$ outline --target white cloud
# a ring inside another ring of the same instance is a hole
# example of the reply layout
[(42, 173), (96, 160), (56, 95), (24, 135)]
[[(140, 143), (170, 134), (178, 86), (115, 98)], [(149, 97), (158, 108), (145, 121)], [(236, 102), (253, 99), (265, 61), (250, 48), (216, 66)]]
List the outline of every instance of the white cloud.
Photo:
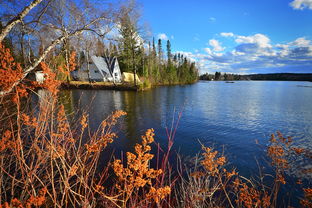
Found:
[(279, 51), (278, 53), (280, 57), (285, 57), (289, 55), (289, 45), (287, 44), (276, 44), (275, 46), (278, 51)]
[(237, 36), (237, 39), (235, 41), (238, 43), (251, 43), (256, 44), (260, 47), (263, 48), (267, 48), (271, 47), (270, 43), (270, 39), (266, 36), (262, 34), (256, 34), (252, 36)]
[(174, 36), (172, 35), (170, 36), (172, 40), (174, 40)]
[(300, 47), (306, 47), (310, 45), (311, 41), (306, 39), (305, 37), (299, 37), (301, 38), (297, 38), (295, 41), (291, 42), (291, 46), (292, 45)]
[(294, 9), (301, 10), (306, 9), (304, 8), (312, 9), (312, 0), (295, 0), (291, 2), (290, 5), (290, 6), (294, 8)]
[(223, 51), (225, 48), (221, 46), (221, 45), (218, 40), (212, 39), (210, 40), (209, 41), (209, 45), (212, 46), (214, 51)]
[(158, 37), (158, 39), (164, 40), (168, 40), (169, 39), (168, 36), (164, 33), (159, 33), (157, 37)]
[(210, 48), (204, 48), (205, 52), (209, 55), (212, 55), (213, 54)]
[(225, 32), (220, 33), (221, 36), (226, 37), (232, 37), (235, 35), (231, 32), (227, 33)]
[(231, 54), (235, 56), (242, 56), (246, 54), (246, 53), (234, 50), (230, 52), (232, 53)]

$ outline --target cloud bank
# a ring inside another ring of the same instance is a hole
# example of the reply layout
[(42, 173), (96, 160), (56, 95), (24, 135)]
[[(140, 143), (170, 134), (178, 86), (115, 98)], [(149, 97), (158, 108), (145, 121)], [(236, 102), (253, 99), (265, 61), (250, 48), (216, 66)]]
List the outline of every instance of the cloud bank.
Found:
[(292, 7), (297, 10), (302, 10), (306, 8), (308, 9), (312, 9), (312, 0), (295, 0), (291, 2), (290, 5)]
[(187, 52), (186, 54), (197, 61), (202, 73), (220, 71), (225, 72), (245, 74), (248, 73), (264, 73), (285, 72), (312, 73), (312, 41), (303, 36), (287, 43), (279, 44), (272, 44), (270, 38), (263, 34), (258, 33), (250, 36), (236, 35), (232, 33), (220, 33), (222, 37), (230, 38), (233, 42), (234, 46), (232, 49), (224, 50), (220, 41), (213, 39), (208, 42), (211, 47), (204, 48), (202, 52), (193, 53)]

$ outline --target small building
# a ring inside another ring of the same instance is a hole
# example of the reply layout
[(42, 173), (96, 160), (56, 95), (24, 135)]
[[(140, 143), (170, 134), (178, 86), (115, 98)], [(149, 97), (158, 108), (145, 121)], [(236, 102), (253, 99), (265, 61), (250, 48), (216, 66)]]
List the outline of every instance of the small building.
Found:
[(83, 81), (100, 82), (121, 82), (121, 73), (117, 58), (115, 57), (107, 57), (95, 56), (91, 56), (89, 60), (89, 62), (86, 62), (82, 64), (81, 68), (73, 72), (72, 75), (75, 80)]
[[(134, 83), (134, 74), (129, 72), (123, 72), (122, 75), (122, 80), (125, 82), (130, 83)], [(137, 74), (136, 73), (135, 79), (137, 84), (139, 84), (141, 82)]]
[(38, 71), (38, 68), (36, 68), (35, 71), (30, 72), (27, 76), (26, 80), (31, 81), (37, 82), (38, 84), (42, 84), (44, 82), (46, 74), (44, 73), (42, 72), (44, 71)]
[(45, 74), (41, 71), (36, 71), (35, 74), (35, 80), (40, 84), (42, 84), (44, 82), (45, 78)]

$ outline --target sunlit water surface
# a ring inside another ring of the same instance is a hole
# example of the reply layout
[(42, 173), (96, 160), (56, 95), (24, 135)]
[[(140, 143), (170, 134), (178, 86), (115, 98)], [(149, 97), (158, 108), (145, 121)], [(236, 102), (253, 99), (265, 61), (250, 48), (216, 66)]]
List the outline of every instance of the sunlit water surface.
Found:
[[(293, 136), (293, 145), (306, 148), (312, 149), (312, 82), (254, 81), (241, 81), (233, 83), (201, 81), (193, 85), (160, 87), (144, 92), (94, 90), (72, 90), (63, 92), (68, 112), (80, 112), (87, 109), (89, 115), (91, 130), (95, 130), (103, 119), (107, 117), (113, 110), (125, 110), (128, 115), (121, 121), (116, 129), (120, 137), (110, 146), (110, 150), (115, 150), (114, 154), (120, 156), (121, 152), (131, 151), (135, 143), (140, 142), (140, 136), (149, 128), (155, 128), (156, 140), (165, 146), (167, 140), (166, 128), (171, 128), (172, 120), (177, 121), (178, 113), (183, 112), (175, 136), (174, 150), (184, 157), (192, 157), (201, 150), (201, 143), (207, 146), (213, 146), (220, 151), (224, 151), (231, 166), (237, 167), (238, 172), (247, 176), (256, 175), (259, 171), (259, 166), (267, 167), (264, 161), (266, 153), (266, 147), (271, 134), (280, 131), (286, 136)], [(311, 176), (301, 173), (296, 167), (301, 166), (308, 168), (312, 166), (303, 159), (298, 159), (288, 174), (292, 177), (304, 177), (309, 181)]]

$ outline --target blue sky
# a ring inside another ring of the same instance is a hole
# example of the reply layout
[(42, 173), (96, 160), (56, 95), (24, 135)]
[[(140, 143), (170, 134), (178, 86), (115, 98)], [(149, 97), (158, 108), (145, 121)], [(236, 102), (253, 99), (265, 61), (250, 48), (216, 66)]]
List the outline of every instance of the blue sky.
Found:
[(243, 74), (254, 73), (292, 72), (305, 73), (312, 73), (312, 0), (195, 0), (191, 1), (187, 0), (159, 0), (155, 1), (151, 0), (137, 0), (142, 6), (143, 21), (148, 22), (152, 30), (153, 35), (157, 38), (170, 39), (173, 51), (183, 53), (191, 59), (196, 60), (201, 73), (220, 71)]

